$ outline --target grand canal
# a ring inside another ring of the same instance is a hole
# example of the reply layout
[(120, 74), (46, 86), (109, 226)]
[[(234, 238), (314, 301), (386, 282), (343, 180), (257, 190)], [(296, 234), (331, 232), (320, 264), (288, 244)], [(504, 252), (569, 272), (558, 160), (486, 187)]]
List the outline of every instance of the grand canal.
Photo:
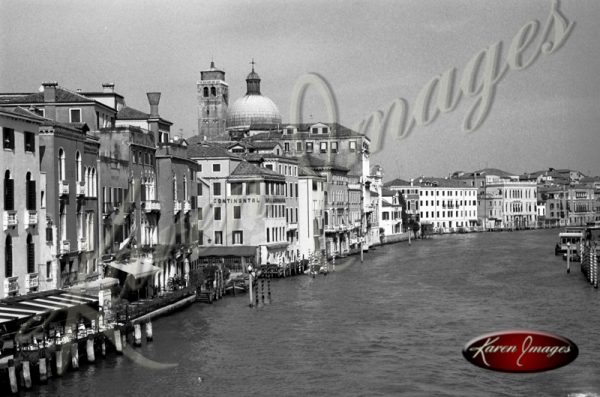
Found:
[[(69, 396), (91, 395), (102, 396), (252, 396), (561, 396), (600, 395), (600, 318), (599, 314), (600, 292), (587, 284), (576, 263), (567, 275), (565, 262), (553, 253), (558, 230), (437, 236), (431, 239), (380, 247), (367, 253), (362, 264), (357, 256), (338, 261), (335, 273), (315, 278), (304, 276), (275, 280), (271, 283), (272, 303), (258, 309), (249, 309), (247, 295), (221, 300), (212, 305), (196, 304), (182, 311), (154, 321), (154, 342), (135, 350), (135, 355), (111, 356), (31, 391), (24, 395)], [(473, 366), (462, 357), (461, 350), (467, 341), (484, 333), (516, 328), (546, 331), (565, 336), (579, 345), (579, 357), (568, 366), (539, 374), (508, 374), (489, 371)]]

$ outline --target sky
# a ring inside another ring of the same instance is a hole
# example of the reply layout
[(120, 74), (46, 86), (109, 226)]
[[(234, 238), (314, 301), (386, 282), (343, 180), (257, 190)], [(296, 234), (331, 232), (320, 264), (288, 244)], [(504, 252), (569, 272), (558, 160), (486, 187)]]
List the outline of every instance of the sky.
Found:
[[(245, 94), (245, 79), (254, 57), (256, 70), (262, 79), (262, 93), (272, 99), (280, 109), (284, 122), (289, 119), (294, 84), (306, 73), (318, 73), (328, 83), (339, 108), (338, 122), (353, 129), (377, 110), (385, 111), (394, 100), (403, 97), (412, 115), (420, 92), (431, 80), (454, 67), (456, 76), (455, 94), (460, 89), (459, 82), (468, 73), (470, 60), (483, 50), (487, 61), (493, 45), (501, 41), (498, 65), (505, 65), (512, 40), (527, 22), (538, 20), (540, 29), (531, 34), (531, 44), (522, 52), (525, 60), (541, 41), (553, 37), (554, 30), (545, 38), (542, 33), (552, 12), (553, 0), (444, 0), (363, 0), (244, 1), (68, 0), (0, 0), (0, 92), (34, 92), (43, 81), (52, 80), (71, 90), (99, 91), (103, 82), (112, 82), (129, 106), (149, 112), (146, 92), (161, 91), (160, 115), (173, 122), (172, 132), (188, 137), (197, 133), (196, 81), (212, 61), (226, 72), (230, 102)], [(600, 2), (593, 0), (563, 0), (558, 3), (559, 12), (573, 27), (560, 48), (549, 54), (543, 53), (524, 70), (509, 68), (496, 85), (487, 116), (476, 130), (467, 132), (462, 124), (479, 97), (462, 94), (454, 109), (440, 114), (427, 125), (418, 125), (401, 140), (395, 131), (386, 131), (385, 146), (374, 148), (370, 163), (383, 165), (385, 180), (421, 176), (446, 176), (457, 170), (470, 171), (491, 166), (515, 173), (553, 168), (573, 168), (592, 175), (600, 175), (600, 39)], [(309, 87), (304, 103), (303, 122), (331, 121), (317, 90)], [(472, 74), (477, 82), (486, 73), (480, 72)]]

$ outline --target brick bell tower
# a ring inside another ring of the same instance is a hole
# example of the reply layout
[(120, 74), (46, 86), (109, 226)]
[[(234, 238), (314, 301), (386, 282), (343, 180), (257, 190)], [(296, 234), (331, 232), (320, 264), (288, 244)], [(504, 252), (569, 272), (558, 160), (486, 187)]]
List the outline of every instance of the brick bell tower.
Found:
[(198, 107), (198, 132), (201, 139), (212, 140), (228, 140), (228, 135), (225, 130), (225, 126), (228, 106), (228, 85), (225, 81), (225, 72), (215, 67), (214, 62), (211, 61), (210, 68), (200, 72), (201, 78), (197, 83)]

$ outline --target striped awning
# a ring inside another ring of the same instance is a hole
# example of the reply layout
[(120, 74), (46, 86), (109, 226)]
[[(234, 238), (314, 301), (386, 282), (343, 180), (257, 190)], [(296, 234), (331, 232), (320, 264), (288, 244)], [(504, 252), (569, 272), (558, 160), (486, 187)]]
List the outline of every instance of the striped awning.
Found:
[(61, 291), (57, 290), (55, 291), (0, 300), (0, 324), (16, 320), (20, 320), (54, 311), (72, 308), (76, 306), (98, 302), (98, 297), (67, 291)]

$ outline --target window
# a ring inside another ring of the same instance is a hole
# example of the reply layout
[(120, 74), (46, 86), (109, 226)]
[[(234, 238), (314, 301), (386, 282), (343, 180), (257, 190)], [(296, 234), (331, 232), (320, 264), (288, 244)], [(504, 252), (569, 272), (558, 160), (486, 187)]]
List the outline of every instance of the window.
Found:
[(296, 150), (297, 152), (301, 152), (303, 151), (303, 147), (302, 142), (296, 142)]
[(216, 89), (215, 87), (211, 87), (211, 96), (216, 96)]
[(209, 91), (208, 87), (204, 87), (203, 90), (203, 95), (204, 97), (208, 97), (209, 95)]
[(322, 153), (326, 153), (327, 151), (327, 142), (321, 142), (320, 145), (320, 152)]
[(221, 220), (221, 207), (215, 207), (214, 210), (214, 221)]
[(331, 142), (331, 152), (333, 153), (337, 153), (338, 149), (338, 142)]
[(199, 233), (199, 245), (204, 245), (203, 230), (200, 230)]
[(4, 184), (4, 210), (10, 211), (14, 210), (14, 181), (15, 180), (11, 179), (10, 171), (7, 170), (5, 173)]
[(65, 168), (65, 154), (64, 150), (60, 147), (58, 154), (59, 163), (58, 166), (59, 180), (61, 180), (61, 181), (66, 179)]
[(233, 231), (232, 239), (232, 243), (235, 244), (243, 244), (243, 231)]
[(220, 172), (221, 170), (221, 165), (219, 164), (213, 164), (213, 172)]
[(7, 278), (12, 277), (12, 267), (13, 263), (12, 248), (12, 238), (9, 234), (6, 238), (5, 243), (5, 277)]
[(318, 134), (318, 128), (316, 127), (314, 127), (311, 129), (311, 133), (316, 134)]
[(82, 121), (81, 116), (81, 109), (71, 109), (69, 110), (70, 114), (70, 122), (73, 123), (79, 123)]
[(355, 152), (356, 150), (356, 141), (349, 141), (349, 149), (351, 152)]
[(25, 152), (35, 152), (35, 137), (34, 133), (25, 131), (27, 132), (24, 132), (24, 148)]
[(31, 173), (27, 171), (26, 178), (26, 209), (29, 210), (35, 210), (36, 208), (36, 184), (34, 180), (31, 180)]
[(27, 273), (34, 273), (35, 271), (35, 245), (32, 238), (31, 234), (28, 234), (27, 237), (26, 246), (27, 268)]
[(243, 184), (241, 183), (231, 183), (231, 195), (243, 195)]
[(215, 239), (214, 243), (220, 245), (224, 244), (223, 243), (222, 236), (222, 231), (215, 231), (214, 234)]
[(312, 153), (313, 151), (313, 142), (306, 142), (306, 152), (308, 153)]
[(76, 178), (77, 182), (79, 182), (83, 181), (82, 176), (82, 160), (81, 155), (79, 151), (77, 151), (76, 154)]
[(284, 143), (284, 150), (285, 152), (289, 152), (290, 150), (290, 146), (288, 142)]
[(5, 128), (4, 126), (3, 131), (3, 148), (6, 149), (10, 150), (14, 150), (15, 146), (14, 130), (10, 128)]
[(234, 209), (234, 219), (241, 219), (241, 206), (234, 206), (233, 211)]
[(260, 193), (260, 183), (258, 182), (248, 182), (247, 185), (247, 193), (248, 195), (252, 194), (259, 195)]
[(273, 170), (273, 165), (271, 164), (266, 164), (265, 167), (266, 169)]
[(221, 194), (221, 183), (219, 182), (214, 182), (213, 185), (213, 194), (216, 196), (220, 196)]

